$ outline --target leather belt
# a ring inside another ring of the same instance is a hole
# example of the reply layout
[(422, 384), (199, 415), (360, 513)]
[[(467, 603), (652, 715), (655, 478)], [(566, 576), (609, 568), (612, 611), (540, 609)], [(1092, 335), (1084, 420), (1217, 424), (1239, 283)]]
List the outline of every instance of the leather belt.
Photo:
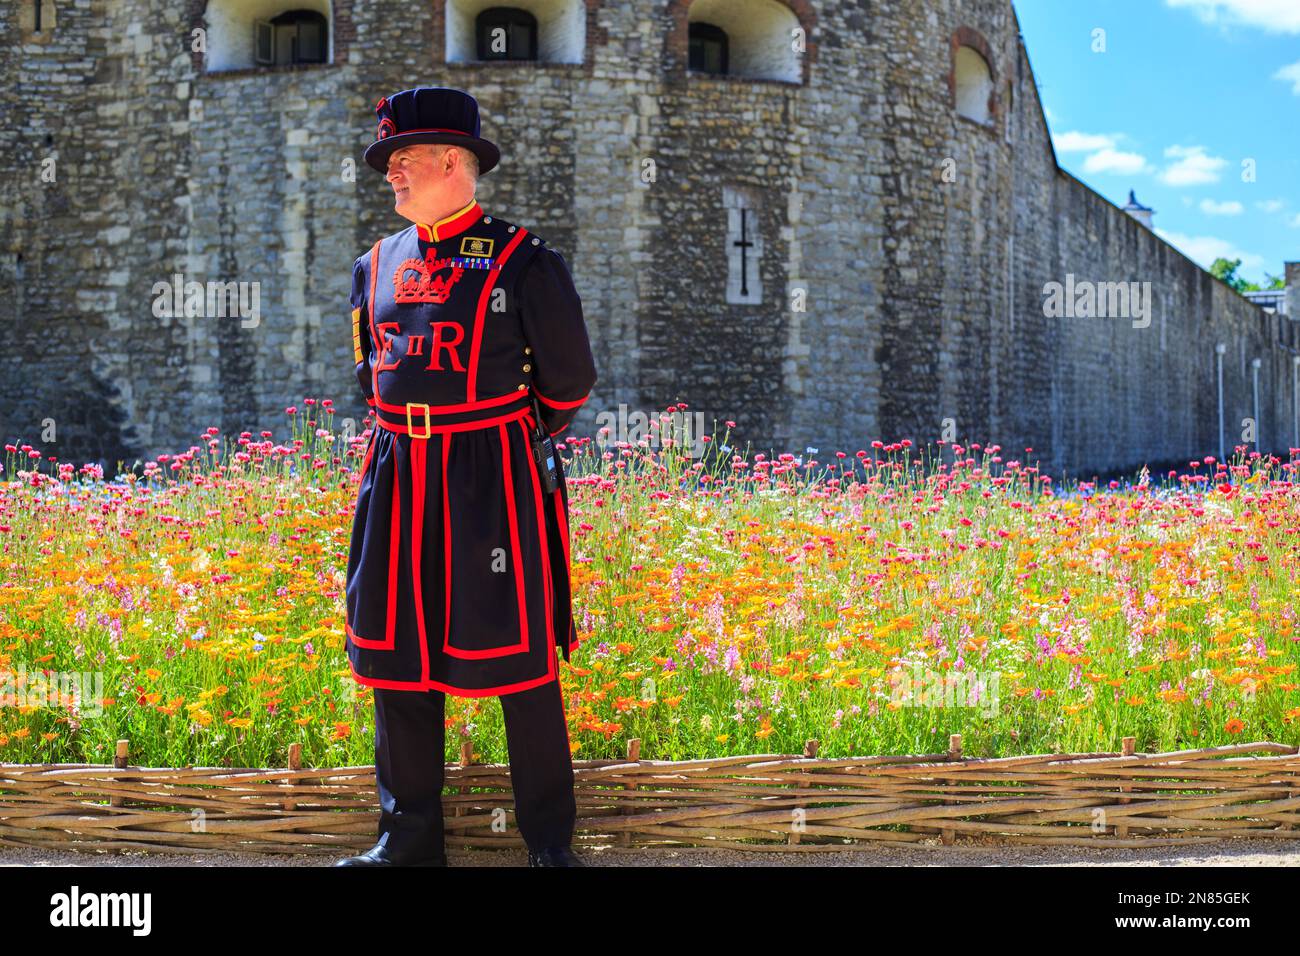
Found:
[(393, 404), (377, 400), (375, 406), (378, 424), (385, 429), (417, 439), (426, 439), (435, 434), (492, 427), (500, 423), (524, 417), (531, 411), (531, 390), (525, 389), (474, 402), (449, 405), (431, 405), (419, 402)]

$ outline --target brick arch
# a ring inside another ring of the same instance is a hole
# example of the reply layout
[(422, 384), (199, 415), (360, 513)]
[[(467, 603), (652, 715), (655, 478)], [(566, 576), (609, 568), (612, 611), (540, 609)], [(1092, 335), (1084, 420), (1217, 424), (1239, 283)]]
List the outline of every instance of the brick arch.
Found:
[(950, 38), (950, 48), (949, 67), (947, 78), (950, 105), (955, 109), (956, 103), (956, 58), (959, 47), (968, 46), (982, 56), (989, 68), (991, 83), (988, 104), (990, 127), (997, 128), (1002, 120), (1000, 102), (998, 95), (999, 81), (999, 71), (989, 43), (982, 33), (971, 27), (961, 25), (954, 30)]
[[(333, 51), (333, 60), (325, 64), (314, 64), (307, 68), (327, 67), (347, 63), (351, 43), (356, 39), (356, 29), (353, 14), (355, 0), (330, 0), (330, 32)], [(187, 11), (190, 30), (206, 27), (206, 11), (213, 0), (187, 0)], [(204, 73), (206, 69), (205, 54), (191, 51), (191, 64), (196, 73)], [(274, 67), (258, 66), (255, 71), (302, 69), (304, 67), (284, 66)], [(230, 71), (235, 74), (249, 71)], [(189, 35), (185, 41), (189, 46)]]
[[(668, 64), (666, 75), (674, 82), (684, 82), (689, 56), (689, 29), (687, 13), (693, 0), (669, 0), (666, 6), (666, 13), (670, 23), (670, 28), (665, 40), (664, 50)], [(806, 47), (802, 61), (801, 84), (808, 86), (812, 64), (816, 56), (817, 44), (813, 37), (817, 16), (809, 0), (777, 0), (792, 12), (805, 33)]]

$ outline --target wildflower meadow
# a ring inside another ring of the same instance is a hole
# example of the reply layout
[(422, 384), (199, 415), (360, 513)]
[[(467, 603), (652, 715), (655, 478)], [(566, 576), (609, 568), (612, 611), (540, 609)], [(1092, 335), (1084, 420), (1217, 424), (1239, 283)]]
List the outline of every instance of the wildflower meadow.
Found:
[[(1300, 575), (1300, 489), (1295, 448), (1287, 462), (1238, 449), (1229, 463), (1204, 457), (1176, 471), (1097, 486), (1077, 481), (1060, 488), (1034, 465), (1032, 448), (1006, 453), (996, 445), (875, 441), (862, 448), (769, 457), (732, 448), (734, 422), (691, 444), (672, 434), (681, 405), (666, 410), (639, 442), (570, 436), (561, 447), (568, 477), (575, 616), (582, 642), (561, 672), (572, 749), (577, 757), (621, 757), (633, 737), (645, 758), (675, 760), (752, 753), (800, 753), (807, 739), (819, 740), (819, 756), (942, 752), (958, 732), (967, 756), (1116, 750), (1128, 734), (1146, 751), (1264, 740), (1296, 744), (1300, 702), (1295, 584)], [(196, 446), (113, 476), (65, 463), (26, 444), (6, 445), (0, 482), (0, 762), (109, 762), (115, 739), (130, 738), (133, 764), (283, 767), (290, 744), (300, 743), (304, 766), (352, 766), (373, 762), (372, 692), (352, 679), (343, 650), (344, 580), (356, 484), (369, 433), (341, 438), (329, 399), (287, 408), (284, 435), (205, 432)], [(497, 699), (447, 698), (447, 760), (469, 739), (478, 760), (507, 760)]]

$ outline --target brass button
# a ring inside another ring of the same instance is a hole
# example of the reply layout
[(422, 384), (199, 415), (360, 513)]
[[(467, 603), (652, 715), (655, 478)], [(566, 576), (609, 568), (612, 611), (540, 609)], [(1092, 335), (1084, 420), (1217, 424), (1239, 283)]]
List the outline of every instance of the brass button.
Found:
[(526, 384), (521, 383), (517, 386), (517, 390), (524, 390), (527, 388)]
[(531, 347), (525, 347), (524, 352), (525, 350), (525, 354), (531, 354)]
[(525, 372), (531, 371), (531, 364), (524, 364), (521, 369)]

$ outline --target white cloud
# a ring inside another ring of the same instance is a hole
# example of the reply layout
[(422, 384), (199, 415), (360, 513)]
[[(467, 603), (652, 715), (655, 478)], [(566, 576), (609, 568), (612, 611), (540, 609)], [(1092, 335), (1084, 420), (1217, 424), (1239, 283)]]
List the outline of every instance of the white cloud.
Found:
[(1275, 198), (1263, 201), (1256, 201), (1255, 207), (1266, 213), (1275, 213), (1281, 210), (1285, 204), (1283, 200)]
[(1244, 208), (1240, 202), (1234, 201), (1218, 202), (1207, 198), (1201, 200), (1199, 207), (1202, 212), (1211, 215), (1240, 215)]
[(1292, 84), (1292, 92), (1297, 95), (1300, 95), (1300, 61), (1281, 68), (1273, 75), (1273, 78), (1291, 82)]
[(1088, 152), (1115, 147), (1115, 137), (1104, 134), (1092, 134), (1075, 131), (1068, 131), (1052, 137), (1053, 144), (1057, 152)]
[(1261, 256), (1242, 251), (1226, 240), (1211, 236), (1189, 236), (1183, 233), (1166, 231), (1157, 227), (1155, 231), (1158, 236), (1173, 245), (1207, 271), (1216, 258), (1240, 259), (1242, 263), (1241, 271), (1259, 272), (1268, 265), (1268, 260)]
[(1170, 186), (1182, 186), (1197, 185), (1218, 182), (1220, 170), (1227, 165), (1227, 160), (1207, 155), (1201, 146), (1185, 147), (1175, 145), (1167, 148), (1164, 152), (1166, 158), (1176, 160), (1158, 175), (1160, 180)]
[(1089, 155), (1083, 163), (1083, 170), (1087, 173), (1111, 173), (1125, 175), (1131, 175), (1147, 171), (1147, 164), (1145, 158), (1138, 154), (1119, 151), (1108, 148)]
[(1300, 5), (1294, 0), (1165, 0), (1170, 7), (1191, 9), (1204, 23), (1230, 25), (1234, 24), (1263, 28), (1266, 32), (1300, 33)]
[(1300, 228), (1300, 212), (1291, 216), (1287, 223), (1291, 228)]

